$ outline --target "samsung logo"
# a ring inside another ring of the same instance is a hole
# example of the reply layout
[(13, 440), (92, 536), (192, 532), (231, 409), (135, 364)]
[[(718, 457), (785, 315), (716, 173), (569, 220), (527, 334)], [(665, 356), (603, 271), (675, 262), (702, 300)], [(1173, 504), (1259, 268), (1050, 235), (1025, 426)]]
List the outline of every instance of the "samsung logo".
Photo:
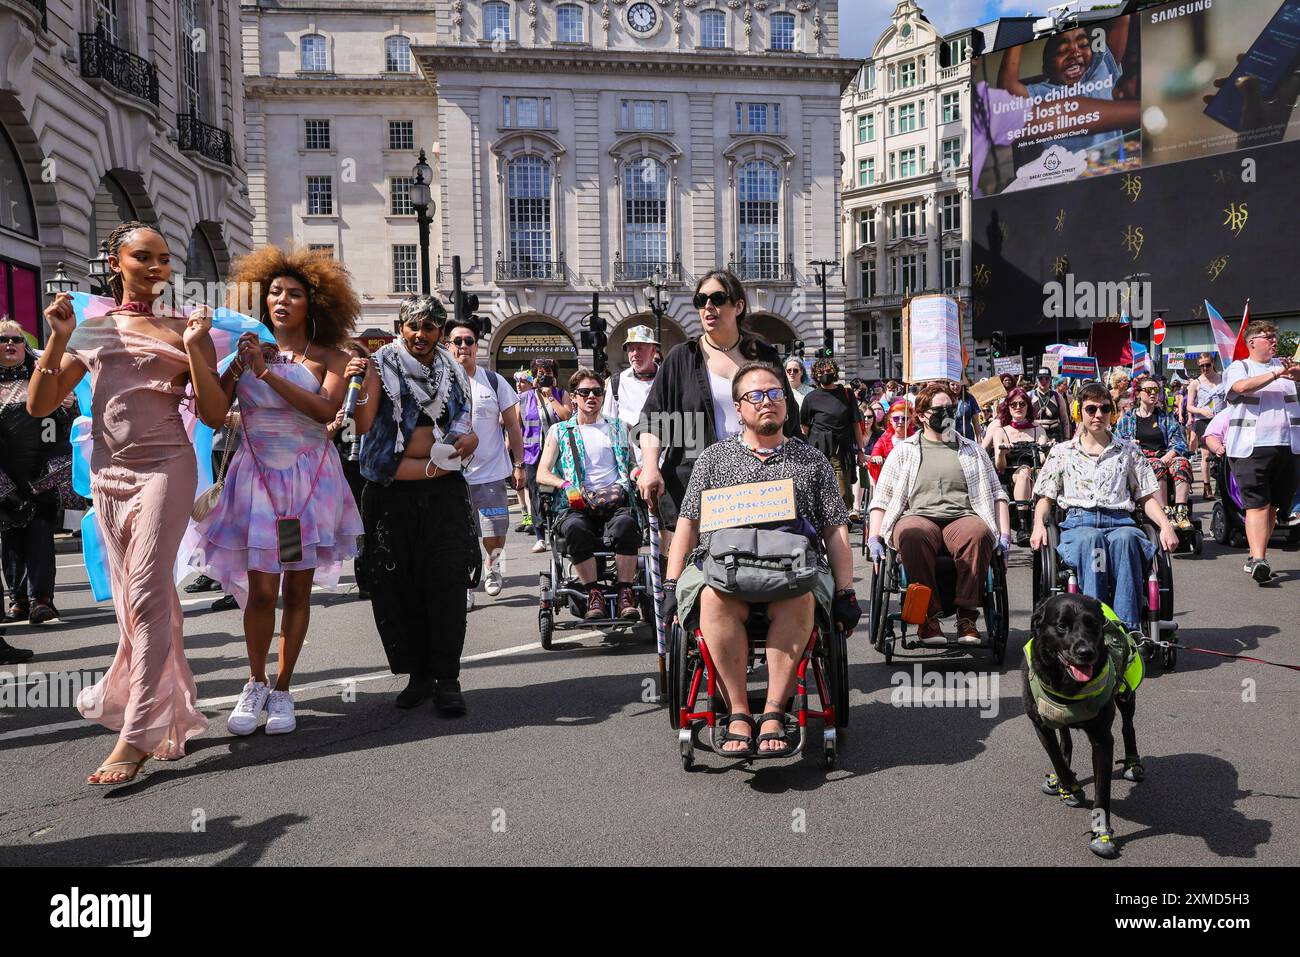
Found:
[(1213, 0), (1199, 0), (1195, 2), (1182, 4), (1165, 10), (1155, 12), (1151, 14), (1151, 23), (1156, 24), (1181, 17), (1189, 14), (1201, 12), (1211, 9)]
[(151, 894), (81, 894), (78, 887), (72, 887), (70, 894), (58, 894), (51, 898), (50, 925), (54, 928), (72, 929), (85, 928), (130, 928), (136, 938), (149, 937), (151, 932)]

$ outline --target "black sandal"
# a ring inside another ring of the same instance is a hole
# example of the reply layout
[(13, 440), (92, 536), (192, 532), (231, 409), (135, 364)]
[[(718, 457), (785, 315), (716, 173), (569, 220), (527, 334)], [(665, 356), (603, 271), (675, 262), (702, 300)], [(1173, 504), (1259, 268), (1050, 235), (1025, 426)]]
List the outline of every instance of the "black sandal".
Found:
[[(782, 757), (787, 756), (794, 752), (798, 744), (791, 739), (785, 728), (785, 712), (766, 712), (756, 720), (759, 727), (767, 721), (779, 721), (783, 730), (779, 732), (769, 732), (758, 736), (758, 754), (762, 757)], [(761, 744), (765, 741), (781, 741), (786, 745), (783, 749), (761, 750)]]
[[(755, 752), (756, 746), (754, 737), (757, 727), (751, 715), (740, 713), (725, 715), (723, 722), (724, 726), (721, 738), (715, 739), (715, 752), (720, 755), (728, 757), (752, 757)], [(750, 735), (735, 734), (730, 731), (730, 724), (737, 721), (742, 721), (749, 725)], [(724, 750), (723, 745), (730, 741), (743, 741), (748, 746), (742, 750)]]

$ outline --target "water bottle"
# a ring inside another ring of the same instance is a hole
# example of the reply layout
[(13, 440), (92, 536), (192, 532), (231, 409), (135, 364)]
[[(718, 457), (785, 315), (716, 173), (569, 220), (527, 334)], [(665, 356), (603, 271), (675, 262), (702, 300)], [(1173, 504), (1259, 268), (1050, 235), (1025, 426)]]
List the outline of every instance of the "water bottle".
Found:
[(1067, 592), (1071, 594), (1075, 594), (1079, 593), (1079, 585), (1077, 576), (1075, 572), (1071, 571), (1069, 574), (1067, 586)]

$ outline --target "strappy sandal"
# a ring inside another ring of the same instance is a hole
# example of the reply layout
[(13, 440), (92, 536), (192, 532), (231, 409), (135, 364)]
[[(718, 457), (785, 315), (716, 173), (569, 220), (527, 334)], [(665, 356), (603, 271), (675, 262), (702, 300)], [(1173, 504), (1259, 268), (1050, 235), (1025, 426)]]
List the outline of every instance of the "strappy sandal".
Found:
[[(797, 745), (791, 738), (785, 729), (785, 712), (766, 712), (759, 717), (757, 721), (759, 727), (769, 721), (779, 721), (783, 729), (779, 732), (769, 732), (758, 736), (758, 754), (763, 757), (783, 757), (793, 753)], [(761, 750), (761, 744), (765, 741), (780, 741), (784, 743), (785, 747), (781, 749)]]
[(103, 780), (87, 781), (88, 786), (119, 786), (127, 784), (135, 780), (142, 768), (143, 764), (149, 760), (150, 755), (146, 755), (137, 761), (124, 761), (110, 762), (97, 769), (90, 777), (94, 777), (118, 767), (131, 767), (132, 771), (129, 776), (121, 779), (108, 781)]
[[(715, 752), (720, 755), (728, 757), (752, 757), (756, 751), (755, 736), (757, 728), (754, 718), (750, 715), (741, 713), (734, 713), (725, 716), (723, 735), (715, 741)], [(739, 721), (746, 723), (751, 731), (749, 735), (734, 734), (730, 730), (730, 724)], [(730, 741), (741, 741), (746, 743), (746, 748), (742, 750), (726, 750), (723, 746)]]

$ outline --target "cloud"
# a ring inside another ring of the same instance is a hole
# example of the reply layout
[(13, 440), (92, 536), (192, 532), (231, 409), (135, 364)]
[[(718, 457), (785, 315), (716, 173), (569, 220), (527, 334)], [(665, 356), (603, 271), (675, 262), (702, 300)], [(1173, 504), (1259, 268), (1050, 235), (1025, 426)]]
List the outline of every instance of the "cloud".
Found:
[[(864, 58), (869, 56), (881, 34), (888, 28), (891, 15), (896, 5), (896, 0), (840, 0), (840, 56)], [(1034, 0), (918, 0), (918, 4), (930, 22), (942, 35), (986, 22), (1000, 15), (1021, 15), (1034, 4)]]

